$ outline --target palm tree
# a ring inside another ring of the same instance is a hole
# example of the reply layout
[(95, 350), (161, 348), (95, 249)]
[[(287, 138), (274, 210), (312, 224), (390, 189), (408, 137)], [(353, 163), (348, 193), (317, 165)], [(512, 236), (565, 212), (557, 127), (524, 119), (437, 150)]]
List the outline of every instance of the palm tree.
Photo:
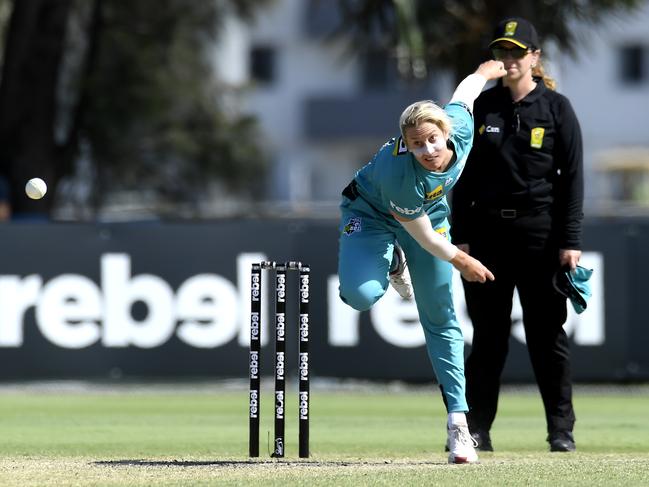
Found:
[(485, 48), (491, 35), (493, 27), (499, 20), (508, 16), (519, 16), (532, 20), (544, 41), (555, 41), (561, 50), (572, 55), (576, 55), (580, 40), (573, 29), (576, 20), (594, 25), (613, 14), (631, 11), (645, 3), (645, 0), (583, 0), (567, 1), (545, 0), (497, 0), (475, 1), (449, 0), (339, 0), (342, 22), (334, 34), (348, 36), (352, 49), (360, 51), (377, 47), (384, 48), (393, 55), (403, 77), (424, 78), (434, 65), (450, 69), (458, 80), (474, 69), (487, 55)]

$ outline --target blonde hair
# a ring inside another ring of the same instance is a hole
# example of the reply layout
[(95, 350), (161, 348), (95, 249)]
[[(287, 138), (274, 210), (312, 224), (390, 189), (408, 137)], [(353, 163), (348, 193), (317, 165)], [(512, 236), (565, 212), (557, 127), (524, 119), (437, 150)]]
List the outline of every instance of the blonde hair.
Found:
[(431, 100), (423, 100), (414, 103), (405, 108), (400, 117), (399, 122), (401, 134), (405, 140), (405, 132), (407, 128), (416, 127), (425, 122), (430, 122), (436, 125), (447, 136), (451, 134), (452, 126), (450, 119), (444, 110)]
[(541, 78), (543, 80), (546, 87), (551, 90), (556, 90), (556, 81), (552, 77), (547, 74), (540, 58), (540, 56), (536, 64), (532, 69), (532, 76)]

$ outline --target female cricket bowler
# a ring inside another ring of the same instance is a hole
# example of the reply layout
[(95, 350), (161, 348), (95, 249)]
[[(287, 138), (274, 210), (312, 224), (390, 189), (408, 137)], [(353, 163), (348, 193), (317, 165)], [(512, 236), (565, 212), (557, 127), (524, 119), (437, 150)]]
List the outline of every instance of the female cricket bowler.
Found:
[(461, 174), (472, 145), (474, 125), (471, 109), (487, 80), (501, 78), (505, 73), (502, 61), (491, 60), (482, 64), (458, 85), (449, 103), (443, 109), (429, 100), (416, 102), (406, 108), (399, 119), (401, 135), (384, 144), (369, 163), (359, 170), (342, 194), (339, 249), (340, 298), (356, 310), (367, 310), (385, 293), (390, 282), (403, 298), (414, 296), (425, 335), (428, 353), (441, 388), (448, 415), (447, 425), (450, 463), (473, 463), (478, 459), (465, 417), (468, 410), (465, 394), (463, 336), (455, 316), (451, 288), (452, 266), (456, 267), (466, 280), (481, 282), (494, 279), (492, 273), (478, 261), (451, 244), (449, 240), (448, 206), (446, 196)]

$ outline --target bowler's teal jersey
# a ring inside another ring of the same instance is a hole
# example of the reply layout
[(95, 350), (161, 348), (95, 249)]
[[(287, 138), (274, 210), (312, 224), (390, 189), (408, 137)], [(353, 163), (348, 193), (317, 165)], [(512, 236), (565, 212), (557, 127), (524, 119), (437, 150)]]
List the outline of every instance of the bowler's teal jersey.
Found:
[(473, 142), (474, 123), (472, 115), (463, 103), (450, 103), (444, 108), (452, 123), (450, 140), (455, 154), (445, 172), (433, 172), (424, 168), (406, 148), (401, 136), (390, 140), (380, 149), (370, 162), (358, 171), (355, 177), (360, 195), (376, 209), (387, 214), (394, 213), (408, 219), (413, 219), (425, 212), (435, 223), (444, 220), (450, 213), (446, 196), (462, 173)]

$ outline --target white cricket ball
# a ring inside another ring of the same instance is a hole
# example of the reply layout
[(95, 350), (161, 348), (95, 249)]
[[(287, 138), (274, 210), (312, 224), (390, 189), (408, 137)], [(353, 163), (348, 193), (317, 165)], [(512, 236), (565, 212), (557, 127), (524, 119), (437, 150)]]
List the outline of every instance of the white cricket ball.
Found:
[(32, 178), (26, 183), (25, 190), (26, 193), (29, 198), (37, 200), (42, 198), (46, 194), (47, 190), (47, 185), (42, 179), (38, 178)]

